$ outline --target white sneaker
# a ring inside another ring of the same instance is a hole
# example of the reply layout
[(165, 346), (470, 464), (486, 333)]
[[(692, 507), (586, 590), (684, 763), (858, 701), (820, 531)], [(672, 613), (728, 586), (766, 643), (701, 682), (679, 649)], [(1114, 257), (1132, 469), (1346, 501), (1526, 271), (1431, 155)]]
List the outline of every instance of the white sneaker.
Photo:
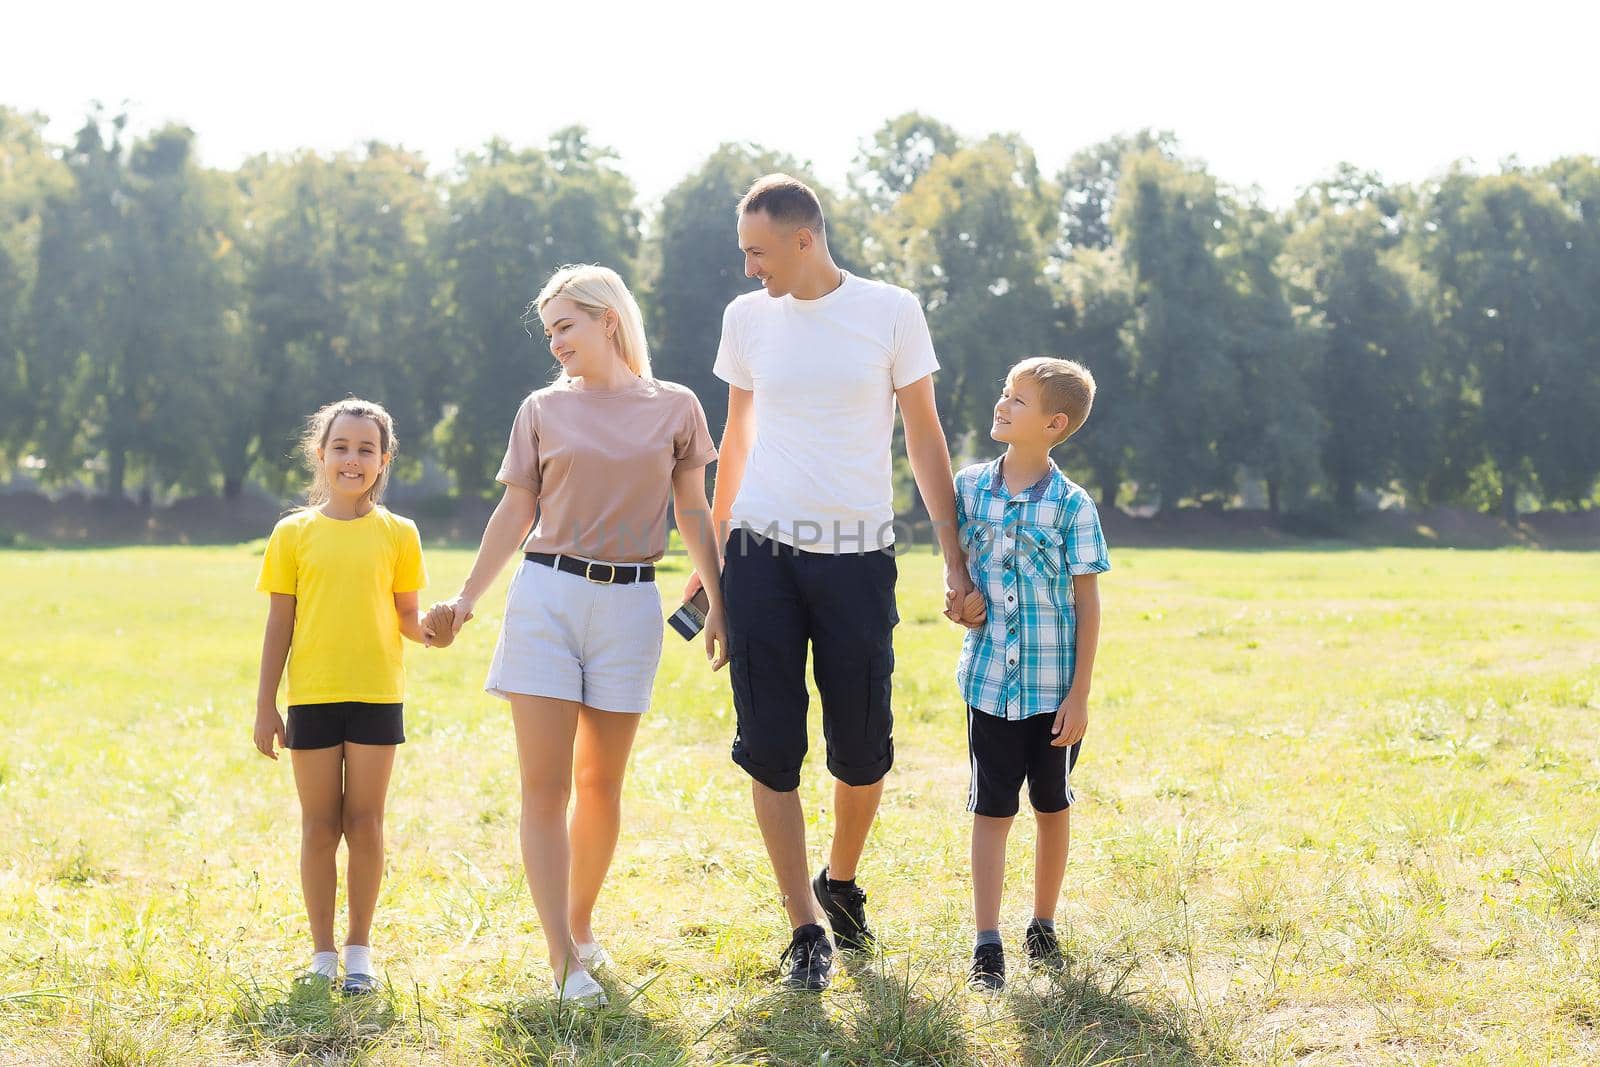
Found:
[(585, 969), (592, 970), (611, 967), (614, 961), (603, 947), (596, 943), (576, 943), (576, 949), (579, 960)]
[(586, 1008), (599, 1008), (608, 1005), (608, 998), (602, 986), (588, 972), (579, 970), (568, 974), (564, 982), (556, 983), (558, 1000)]

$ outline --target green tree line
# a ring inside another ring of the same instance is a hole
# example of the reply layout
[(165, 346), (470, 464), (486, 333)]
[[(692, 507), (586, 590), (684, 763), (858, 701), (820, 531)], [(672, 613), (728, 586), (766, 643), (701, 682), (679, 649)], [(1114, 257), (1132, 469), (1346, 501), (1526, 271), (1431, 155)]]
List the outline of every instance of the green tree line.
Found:
[[(969, 137), (915, 112), (891, 119), (862, 145), (844, 189), (821, 186), (835, 255), (848, 269), (908, 286), (922, 297), (941, 362), (940, 408), (957, 453), (984, 454), (996, 384), (1013, 360), (1039, 352), (1077, 357), (1095, 372), (1101, 393), (1089, 430), (1062, 449), (1061, 462), (1106, 505), (1263, 502), (1274, 512), (1350, 512), (1379, 497), (1495, 509), (1593, 506), (1600, 463), (1600, 165), (1589, 156), (1480, 174), (1460, 163), (1427, 183), (1400, 186), (1349, 164), (1308, 187), (1286, 208), (1218, 181), (1167, 132), (1142, 131), (1085, 148), (1052, 175), (1016, 135)], [(619, 158), (574, 127), (533, 148), (492, 141), (440, 172), (414, 153), (374, 142), (355, 152), (255, 157), (231, 171), (201, 166), (192, 131), (175, 125), (135, 137), (125, 116), (90, 115), (71, 144), (50, 144), (41, 117), (0, 107), (0, 468), (122, 495), (137, 488), (238, 494), (250, 479), (283, 493), (297, 485), (292, 443), (307, 412), (348, 392), (380, 400), (396, 414), (405, 466), (431, 457), (465, 494), (487, 494), (519, 399), (551, 377), (547, 352), (522, 322), (527, 303), (558, 264), (586, 260), (616, 266), (641, 297), (658, 375), (692, 386), (720, 427), (727, 390), (711, 373), (723, 306), (746, 289), (731, 211), (753, 177), (780, 168), (809, 178), (802, 162), (755, 145), (723, 144), (646, 214)]]

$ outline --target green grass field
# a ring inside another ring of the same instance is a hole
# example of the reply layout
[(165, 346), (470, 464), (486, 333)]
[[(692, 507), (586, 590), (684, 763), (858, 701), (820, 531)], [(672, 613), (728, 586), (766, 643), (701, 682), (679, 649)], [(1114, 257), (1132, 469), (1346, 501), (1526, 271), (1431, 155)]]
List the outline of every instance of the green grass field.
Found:
[[(498, 624), (498, 590), (454, 649), (411, 652), (407, 734), (390, 795), (389, 868), (373, 939), (390, 992), (362, 1010), (290, 990), (309, 950), (296, 879), (298, 817), (288, 765), (256, 756), (249, 742), (264, 598), (252, 591), (258, 557), (243, 547), (0, 552), (10, 635), (0, 656), (0, 1063), (630, 1063), (982, 1064), (1364, 1062), (1477, 1064), (1594, 1062), (1600, 1040), (1600, 557), (1579, 554), (1408, 550), (1256, 552), (1123, 550), (1102, 582), (1106, 618), (1061, 920), (1071, 965), (1063, 977), (1020, 979), (998, 1000), (966, 992), (961, 979), (970, 942), (964, 730), (951, 676), (960, 634), (938, 615), (937, 563), (923, 553), (902, 561), (896, 697), (899, 758), (861, 875), (886, 954), (854, 967), (821, 999), (774, 990), (785, 929), (740, 773), (727, 760), (732, 715), (725, 682), (672, 637), (634, 757), (624, 837), (599, 918), (616, 961), (612, 1008), (594, 1017), (551, 1006), (541, 940), (517, 859), (515, 755), (506, 707), (479, 689)], [(1012, 961), (1028, 907), (1032, 831), (1025, 818), (1014, 836), (1005, 932)], [(453, 591), (471, 554), (432, 550), (433, 594)], [(827, 779), (818, 759), (803, 788), (814, 826), (826, 826)]]

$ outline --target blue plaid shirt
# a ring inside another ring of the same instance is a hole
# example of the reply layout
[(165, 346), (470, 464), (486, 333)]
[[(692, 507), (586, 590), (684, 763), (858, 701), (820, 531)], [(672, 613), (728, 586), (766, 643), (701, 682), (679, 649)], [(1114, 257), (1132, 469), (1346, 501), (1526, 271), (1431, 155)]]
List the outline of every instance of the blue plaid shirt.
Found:
[(986, 600), (987, 620), (982, 628), (967, 631), (956, 675), (966, 703), (979, 711), (1012, 720), (1056, 712), (1069, 691), (1074, 671), (1076, 622), (1071, 576), (1108, 571), (1111, 566), (1095, 506), (1087, 492), (1067, 478), (1052, 461), (1047, 475), (1013, 497), (1005, 485), (1001, 460), (966, 467), (956, 475), (957, 520), (971, 578)]

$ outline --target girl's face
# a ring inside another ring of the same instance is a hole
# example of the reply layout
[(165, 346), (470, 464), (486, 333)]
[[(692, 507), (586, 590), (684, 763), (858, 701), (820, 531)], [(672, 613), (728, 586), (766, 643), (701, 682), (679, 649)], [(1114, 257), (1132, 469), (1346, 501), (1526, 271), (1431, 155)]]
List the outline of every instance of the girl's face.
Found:
[(333, 497), (358, 499), (375, 484), (389, 460), (389, 455), (381, 450), (381, 428), (372, 418), (342, 414), (335, 418), (329, 429), (324, 445), (318, 453), (324, 475)]
[(588, 375), (609, 373), (608, 363), (620, 360), (620, 353), (614, 339), (619, 319), (614, 311), (607, 309), (599, 318), (595, 318), (569, 298), (558, 296), (547, 303), (540, 312), (551, 352), (568, 377), (578, 378)]

